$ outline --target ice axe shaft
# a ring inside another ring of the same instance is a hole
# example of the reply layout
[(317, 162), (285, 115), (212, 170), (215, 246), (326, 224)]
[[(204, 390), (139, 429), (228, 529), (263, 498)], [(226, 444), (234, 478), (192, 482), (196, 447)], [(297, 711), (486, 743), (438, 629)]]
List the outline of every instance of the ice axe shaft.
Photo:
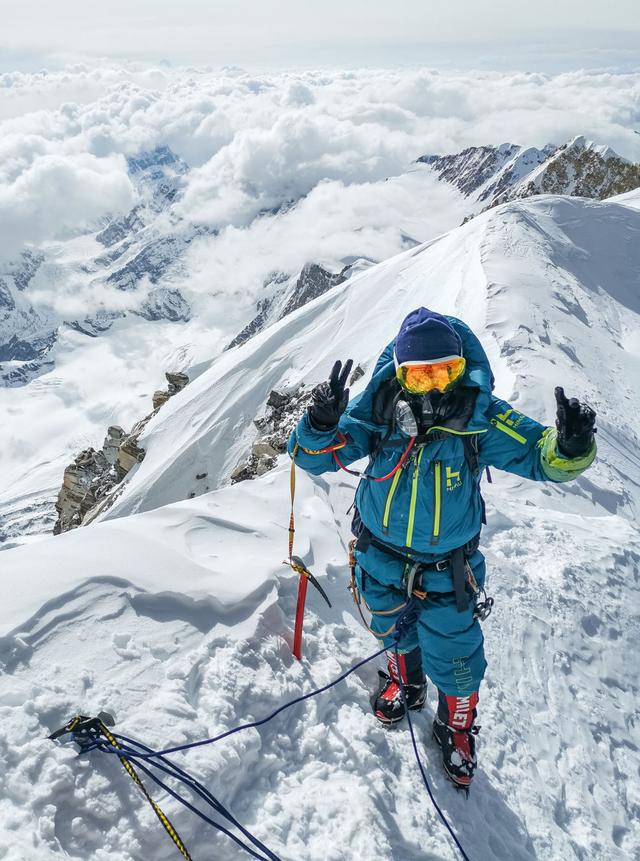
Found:
[(301, 660), (302, 652), (302, 640), (304, 615), (308, 583), (309, 581), (316, 588), (330, 607), (332, 606), (330, 601), (324, 590), (315, 577), (306, 566), (301, 558), (297, 556), (292, 556), (285, 564), (289, 564), (291, 568), (299, 573), (299, 580), (293, 643), (292, 652), (296, 659)]

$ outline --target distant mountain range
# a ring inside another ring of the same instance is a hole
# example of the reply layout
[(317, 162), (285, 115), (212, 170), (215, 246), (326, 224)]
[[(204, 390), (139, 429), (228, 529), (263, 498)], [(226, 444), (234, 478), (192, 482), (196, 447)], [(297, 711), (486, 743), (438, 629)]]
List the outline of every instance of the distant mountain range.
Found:
[[(211, 226), (194, 224), (177, 215), (174, 206), (182, 194), (190, 168), (165, 145), (128, 159), (128, 171), (140, 199), (127, 215), (111, 219), (87, 236), (87, 243), (52, 243), (38, 250), (26, 249), (19, 258), (0, 270), (0, 386), (20, 386), (54, 367), (59, 332), (67, 326), (89, 337), (98, 337), (128, 313), (153, 321), (185, 322), (192, 314), (189, 298), (174, 282), (190, 244), (199, 236), (217, 233)], [(455, 186), (469, 201), (468, 218), (488, 207), (541, 193), (565, 194), (602, 199), (640, 186), (640, 167), (618, 156), (613, 150), (578, 137), (560, 147), (550, 144), (541, 149), (511, 145), (471, 147), (453, 155), (423, 155), (416, 162), (430, 168), (440, 181)], [(264, 293), (256, 300), (253, 316), (229, 343), (233, 347), (310, 299), (314, 298), (374, 262), (354, 257), (345, 262), (309, 261), (301, 272), (275, 272), (265, 283)], [(39, 297), (66, 278), (79, 278), (96, 292), (95, 308), (81, 318), (65, 318)], [(126, 311), (101, 297), (101, 285), (130, 295)], [(277, 217), (278, 208), (272, 213), (261, 213), (259, 217)], [(288, 200), (283, 204), (288, 210), (297, 203)]]
[(579, 135), (560, 147), (549, 143), (544, 148), (524, 147), (506, 143), (497, 147), (491, 146), (471, 147), (453, 155), (424, 155), (417, 162), (430, 166), (440, 179), (454, 185), (466, 196), (479, 205), (480, 210), (514, 200), (541, 194), (558, 194), (585, 197), (601, 200), (640, 187), (640, 164), (634, 164), (623, 158), (608, 146), (598, 145)]

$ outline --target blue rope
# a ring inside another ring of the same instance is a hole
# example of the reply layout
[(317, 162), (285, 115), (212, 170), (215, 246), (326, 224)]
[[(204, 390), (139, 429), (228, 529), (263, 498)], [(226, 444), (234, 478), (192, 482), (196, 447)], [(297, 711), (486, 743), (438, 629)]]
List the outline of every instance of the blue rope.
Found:
[[(262, 855), (258, 853), (221, 824), (216, 822), (194, 806), (186, 799), (161, 780), (145, 765), (137, 763), (138, 768), (159, 786), (208, 824), (223, 833), (258, 861), (282, 861), (282, 859), (270, 850), (253, 835), (245, 829), (229, 814), (230, 820), (260, 849), (266, 854)], [(154, 763), (155, 767), (179, 780), (189, 786), (191, 782), (180, 778), (169, 769)], [(197, 791), (194, 785), (192, 790)], [(223, 813), (224, 808), (218, 812)]]
[[(272, 861), (282, 861), (238, 822), (208, 790), (194, 778), (173, 763), (165, 759), (166, 755), (212, 744), (244, 730), (260, 727), (291, 707), (316, 696), (334, 687), (363, 666), (385, 653), (387, 649), (383, 648), (360, 661), (329, 683), (282, 705), (265, 718), (238, 726), (213, 737), (202, 740), (155, 751), (143, 744), (123, 736), (115, 736), (127, 745), (118, 749), (105, 742), (99, 745), (100, 750), (134, 760), (140, 769), (166, 791), (206, 822), (227, 835), (255, 858), (264, 861), (263, 858), (220, 824), (209, 818), (159, 779), (140, 761), (145, 760), (159, 760), (165, 767), (156, 762), (152, 764), (189, 787), (234, 825)], [(407, 704), (404, 686), (401, 681), (400, 690), (407, 717), (414, 754), (426, 789), (434, 807), (460, 853), (464, 861), (470, 860), (436, 800), (427, 777), (419, 752), (412, 722)], [(418, 616), (418, 601), (412, 597), (397, 620), (394, 633), (396, 659), (399, 660), (398, 644), (404, 633), (416, 623)], [(134, 750), (131, 745), (141, 748), (144, 752)]]
[[(245, 828), (202, 783), (174, 763), (163, 757), (158, 757), (158, 761), (154, 761), (152, 765), (185, 785), (242, 832), (242, 834), (267, 856), (268, 861), (281, 861), (281, 859)], [(145, 765), (137, 762), (137, 767), (206, 822), (219, 830), (260, 861), (265, 861), (264, 856), (258, 855), (248, 846), (222, 825), (214, 821), (192, 806), (184, 799), (175, 793), (148, 770)], [(153, 751), (145, 745), (125, 736), (113, 734), (118, 741), (122, 740), (127, 744), (136, 746), (148, 752)], [(102, 750), (110, 745), (102, 740), (98, 744)]]
[[(403, 681), (399, 675), (400, 681), (400, 687), (402, 699), (405, 709), (413, 748), (416, 760), (425, 786), (432, 803), (440, 818), (450, 834), (464, 861), (471, 861), (459, 841), (456, 835), (436, 800), (427, 777), (419, 752), (412, 721), (406, 698), (406, 693)], [(395, 651), (397, 666), (400, 666), (399, 661), (398, 644), (396, 640)]]
[[(259, 727), (269, 722), (282, 712), (298, 704), (316, 696), (334, 687), (363, 666), (383, 654), (387, 650), (383, 648), (362, 660), (331, 682), (317, 689), (296, 698), (281, 706), (265, 718), (238, 726), (213, 737), (145, 754), (141, 754), (126, 749), (127, 755), (137, 759), (150, 759), (215, 743), (244, 730)], [(106, 745), (105, 747), (110, 753), (121, 754), (122, 750)]]

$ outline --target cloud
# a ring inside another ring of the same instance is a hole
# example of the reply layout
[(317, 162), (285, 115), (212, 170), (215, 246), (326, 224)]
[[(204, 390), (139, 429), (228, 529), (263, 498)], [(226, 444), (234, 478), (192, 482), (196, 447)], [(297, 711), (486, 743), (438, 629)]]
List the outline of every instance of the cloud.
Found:
[(100, 159), (88, 153), (69, 155), (57, 155), (44, 152), (35, 153), (32, 147), (26, 160), (27, 165), (14, 179), (0, 186), (0, 233), (4, 255), (9, 257), (18, 253), (24, 244), (65, 237), (90, 225), (107, 214), (127, 211), (133, 205), (135, 194), (127, 173), (125, 161), (120, 155)]
[[(0, 254), (13, 254), (22, 243), (36, 243), (88, 230), (105, 214), (126, 211), (135, 199), (126, 171), (125, 156), (166, 144), (191, 166), (184, 197), (175, 206), (174, 216), (221, 230), (219, 238), (195, 240), (189, 261), (196, 271), (184, 279), (184, 290), (205, 293), (207, 268), (217, 273), (216, 282), (253, 296), (263, 276), (274, 269), (290, 272), (311, 257), (334, 259), (357, 253), (379, 258), (401, 250), (403, 230), (423, 240), (459, 222), (464, 211), (458, 196), (424, 177), (407, 185), (402, 178), (421, 154), (454, 152), (468, 146), (507, 141), (540, 146), (581, 134), (612, 146), (627, 158), (640, 159), (640, 74), (578, 71), (559, 75), (486, 72), (466, 73), (419, 69), (308, 70), (257, 75), (233, 67), (220, 73), (205, 69), (146, 68), (135, 64), (79, 64), (54, 72), (3, 74), (0, 82)], [(296, 208), (273, 219), (263, 214), (285, 202), (303, 198)], [(94, 293), (87, 293), (87, 307), (95, 301)]]

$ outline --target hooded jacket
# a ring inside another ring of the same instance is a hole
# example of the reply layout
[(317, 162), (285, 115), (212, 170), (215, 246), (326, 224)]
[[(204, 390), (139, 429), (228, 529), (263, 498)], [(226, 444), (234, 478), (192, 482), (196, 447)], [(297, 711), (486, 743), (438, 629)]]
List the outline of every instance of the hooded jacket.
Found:
[[(472, 540), (480, 531), (485, 511), (479, 487), (482, 469), (489, 465), (532, 480), (560, 482), (575, 478), (594, 461), (596, 446), (586, 456), (568, 459), (558, 454), (555, 428), (547, 428), (493, 395), (494, 379), (487, 356), (475, 334), (460, 319), (446, 317), (461, 340), (466, 367), (460, 386), (469, 408), (441, 421), (419, 436), (402, 468), (386, 481), (361, 480), (356, 493), (356, 505), (363, 523), (376, 538), (415, 557), (438, 558)], [(371, 458), (366, 473), (372, 477), (382, 477), (393, 471), (411, 439), (390, 422), (392, 417), (380, 408), (382, 392), (394, 385), (395, 369), (393, 358), (394, 340), (378, 359), (371, 379), (364, 391), (350, 402), (335, 431), (319, 431), (313, 428), (305, 414), (290, 437), (288, 448), (297, 465), (315, 475), (340, 468), (332, 453), (312, 453), (338, 442), (337, 431), (345, 435), (348, 443), (336, 453), (344, 466), (365, 457)], [(475, 471), (465, 453), (465, 435), (477, 453)]]

